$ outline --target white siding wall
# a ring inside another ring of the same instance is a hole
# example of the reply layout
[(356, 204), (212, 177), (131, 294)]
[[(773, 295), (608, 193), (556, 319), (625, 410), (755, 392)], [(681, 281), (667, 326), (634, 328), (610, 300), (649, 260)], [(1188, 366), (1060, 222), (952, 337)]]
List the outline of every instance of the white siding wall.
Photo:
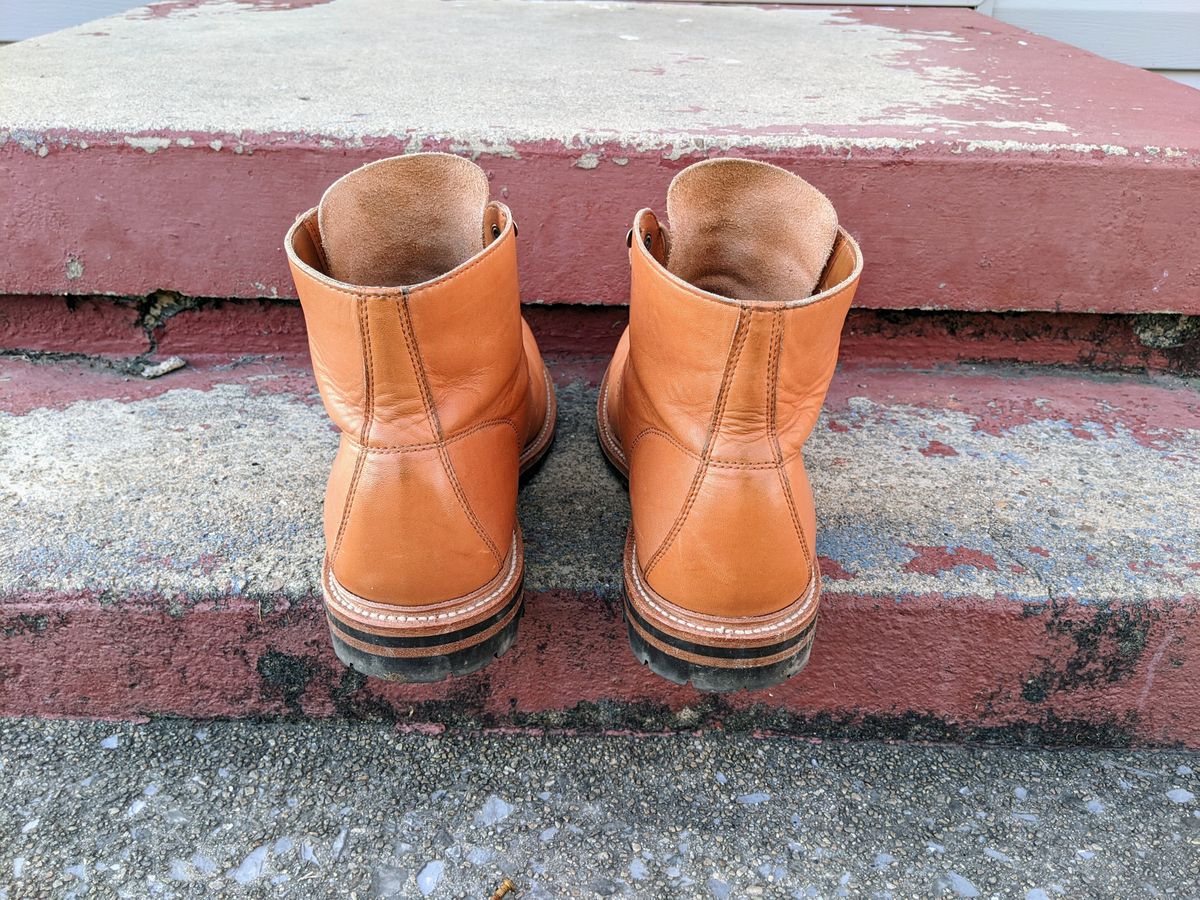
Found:
[(36, 36), (76, 25), (145, 4), (146, 0), (64, 0), (0, 0), (0, 42), (10, 42)]
[(1086, 49), (1108, 58), (1156, 71), (1200, 87), (1200, 2), (1196, 0), (989, 0), (979, 9), (1012, 24)]

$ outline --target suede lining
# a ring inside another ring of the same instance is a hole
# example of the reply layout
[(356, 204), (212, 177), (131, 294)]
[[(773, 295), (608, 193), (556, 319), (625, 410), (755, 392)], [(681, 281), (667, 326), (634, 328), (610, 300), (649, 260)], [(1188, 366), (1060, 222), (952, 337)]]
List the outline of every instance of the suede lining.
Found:
[(831, 203), (821, 192), (796, 175), (769, 164), (743, 159), (719, 158), (692, 165), (676, 176), (668, 189), (667, 210), (670, 232), (665, 266), (672, 274), (702, 290), (739, 301), (785, 301), (812, 295), (825, 268), (837, 234), (837, 215)]
[(328, 276), (351, 285), (389, 287), (417, 284), (441, 276), (478, 253), (492, 237), (483, 233), (490, 188), (486, 174), (469, 160), (446, 153), (421, 153), (379, 160), (348, 173), (327, 189), (318, 208), (318, 228)]

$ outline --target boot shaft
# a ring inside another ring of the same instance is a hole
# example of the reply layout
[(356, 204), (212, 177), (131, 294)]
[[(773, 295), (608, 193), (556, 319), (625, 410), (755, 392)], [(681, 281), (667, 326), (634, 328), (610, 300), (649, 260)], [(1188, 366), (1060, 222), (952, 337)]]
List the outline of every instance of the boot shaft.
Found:
[(286, 249), (305, 317), (315, 374), (327, 411), (341, 430), (366, 446), (396, 446), (432, 442), (488, 419), (510, 417), (525, 399), (528, 384), (517, 274), (515, 228), (506, 205), (487, 201), (487, 178), (470, 162), (448, 155), (430, 154), (384, 160), (351, 173), (328, 188), (320, 206), (303, 214), (287, 234)]
[[(644, 427), (659, 427), (690, 452), (759, 463), (798, 452), (816, 421), (836, 365), (842, 326), (858, 283), (862, 260), (855, 241), (839, 227), (829, 202), (797, 177), (762, 164), (722, 160), (693, 167), (676, 179), (669, 194), (670, 234), (649, 209), (639, 212), (630, 235), (631, 287), (629, 358), (625, 375), (630, 403), (646, 405), (632, 414)], [(728, 168), (740, 170), (742, 190), (730, 196)]]

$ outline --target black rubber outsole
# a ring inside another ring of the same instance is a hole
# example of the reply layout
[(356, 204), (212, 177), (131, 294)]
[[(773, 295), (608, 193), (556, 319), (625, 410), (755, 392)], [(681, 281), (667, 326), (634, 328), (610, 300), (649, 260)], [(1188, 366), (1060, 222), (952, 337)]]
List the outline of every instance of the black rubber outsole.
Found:
[[(332, 643), (338, 659), (363, 675), (403, 683), (430, 683), (473, 673), (503, 655), (515, 643), (520, 619), (524, 610), (523, 591), (519, 588), (515, 600), (517, 607), (510, 621), (491, 637), (467, 647), (446, 653), (403, 657), (382, 655), (369, 652), (347, 642), (342, 638), (340, 630), (354, 630), (327, 613)], [(469, 636), (474, 628), (438, 636), (432, 644), (429, 638), (409, 639), (399, 637), (387, 638), (374, 637), (376, 642), (386, 646), (430, 647), (439, 644), (450, 644)], [(512, 609), (511, 604), (497, 614), (501, 619)], [(364, 633), (358, 632), (354, 635), (361, 639)]]
[[(656, 674), (674, 683), (682, 685), (690, 684), (699, 690), (716, 693), (763, 689), (779, 685), (801, 671), (808, 662), (813, 642), (815, 622), (789, 642), (798, 648), (795, 655), (763, 665), (749, 664), (753, 654), (764, 655), (775, 648), (752, 648), (724, 651), (723, 655), (748, 664), (736, 666), (709, 666), (672, 655), (644, 639), (635, 623), (635, 618), (642, 627), (655, 631), (638, 616), (626, 597), (624, 610), (629, 640), (635, 657)], [(718, 653), (717, 648), (703, 648), (698, 645), (688, 645), (687, 650)]]
[(783, 683), (803, 669), (808, 661), (812, 644), (808, 644), (796, 656), (765, 666), (745, 668), (732, 668), (701, 665), (669, 655), (644, 641), (631, 623), (627, 623), (630, 644), (635, 657), (657, 675), (677, 684), (684, 685), (690, 684), (699, 690), (712, 693), (727, 693), (742, 690), (755, 690), (773, 687)]

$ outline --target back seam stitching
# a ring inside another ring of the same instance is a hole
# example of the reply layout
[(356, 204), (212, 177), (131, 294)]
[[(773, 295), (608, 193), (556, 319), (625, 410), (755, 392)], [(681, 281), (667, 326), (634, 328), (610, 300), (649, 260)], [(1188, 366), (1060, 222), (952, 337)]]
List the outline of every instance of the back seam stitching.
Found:
[(437, 411), (433, 399), (411, 319), (408, 288), (404, 288), (396, 305), (406, 346), (416, 374), (428, 422), (433, 430), (439, 456), (445, 473), (464, 513), (475, 531), (498, 563), (502, 564), (504, 559), (472, 509), (450, 460)]

